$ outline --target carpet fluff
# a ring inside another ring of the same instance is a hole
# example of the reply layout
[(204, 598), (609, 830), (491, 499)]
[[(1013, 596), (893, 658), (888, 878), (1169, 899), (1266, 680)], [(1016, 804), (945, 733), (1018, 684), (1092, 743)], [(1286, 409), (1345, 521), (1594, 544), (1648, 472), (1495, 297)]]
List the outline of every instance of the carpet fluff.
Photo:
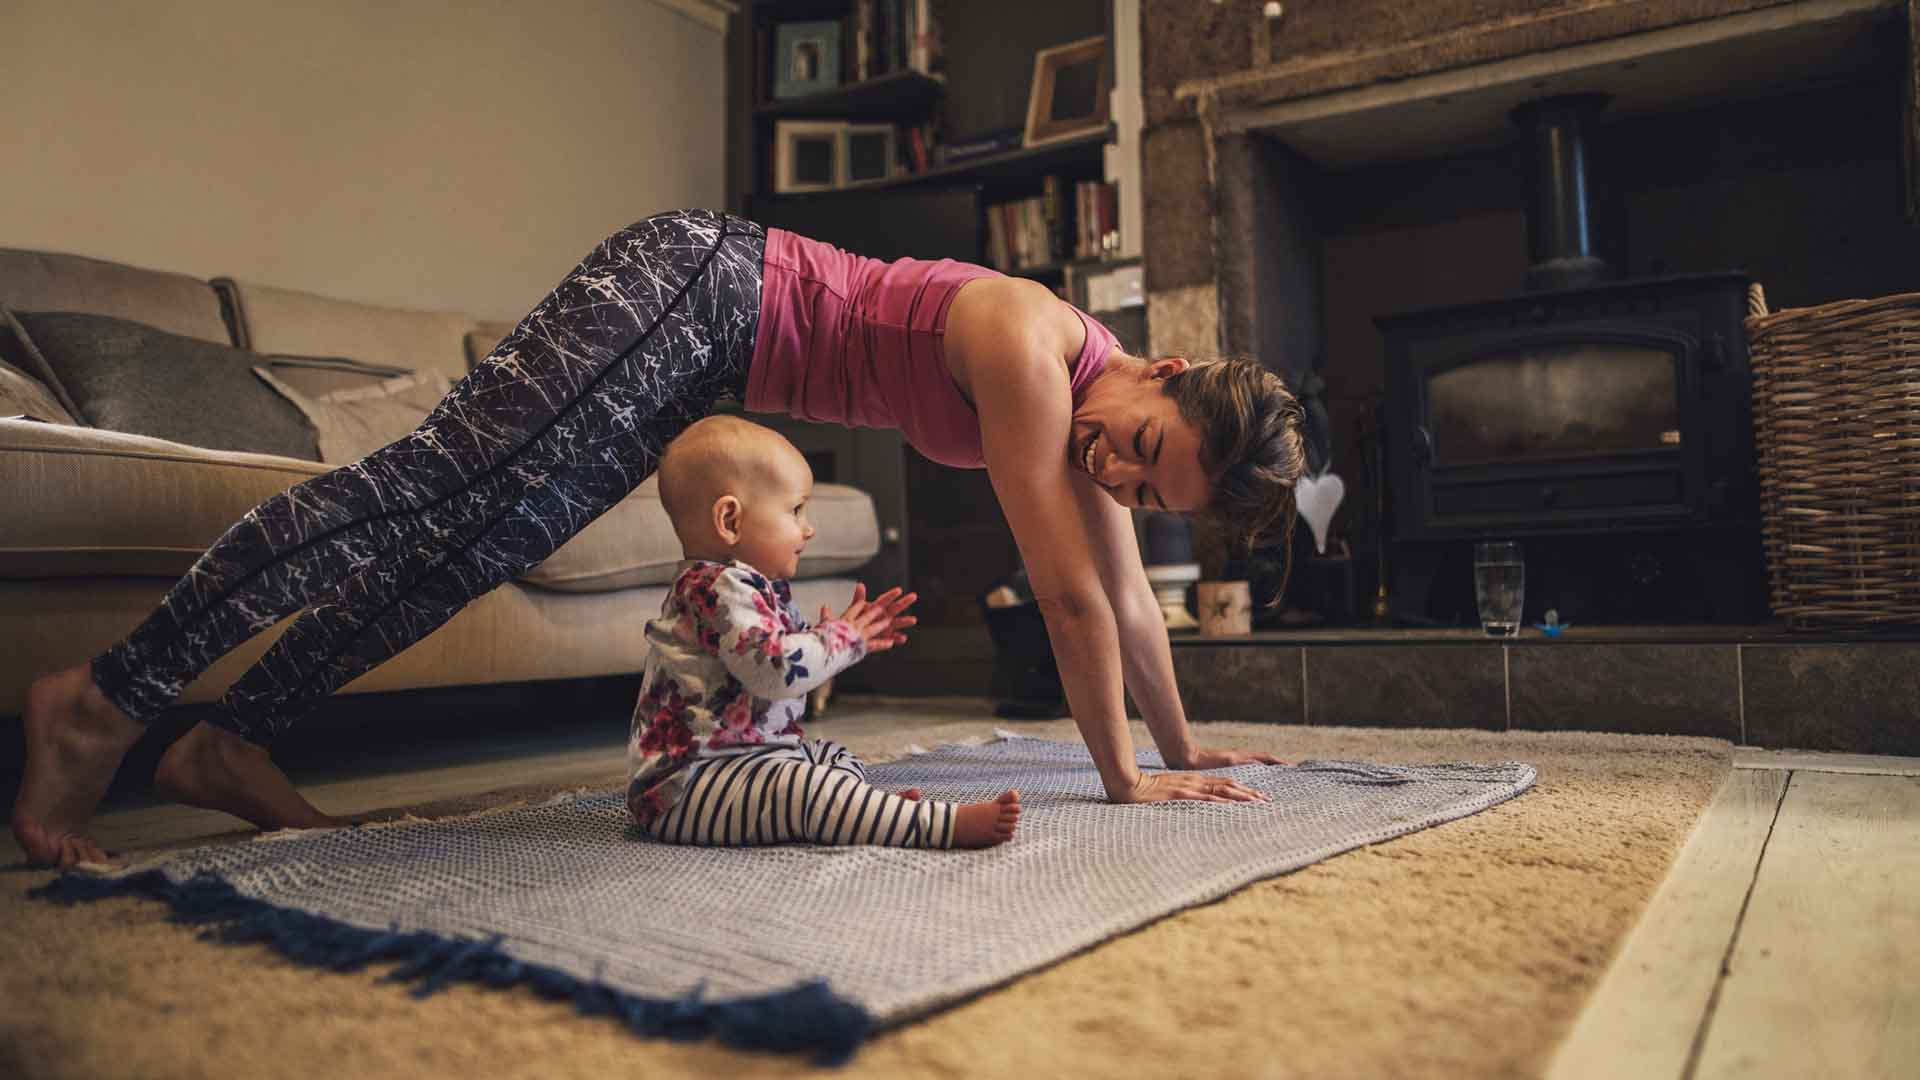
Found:
[[(1148, 1061), (1164, 1076), (1537, 1075), (1730, 767), (1731, 748), (1720, 740), (1619, 735), (1197, 723), (1203, 745), (1270, 750), (1289, 757), (1393, 762), (1528, 761), (1539, 770), (1534, 790), (1491, 810), (1244, 887), (1216, 902), (1189, 908), (922, 1019), (881, 1030), (838, 1075), (854, 1077), (989, 1075), (1137, 1075)], [(261, 948), (209, 948), (156, 904), (131, 898), (67, 909), (23, 897), (52, 874), (15, 868), (0, 873), (0, 921), (10, 927), (10, 964), (0, 966), (0, 1072), (44, 1078), (122, 1075), (132, 1060), (153, 1076), (271, 1075), (317, 1080), (344, 1074), (534, 1076), (638, 1071), (650, 1076), (813, 1075), (807, 1056), (744, 1054), (714, 1042), (637, 1041), (622, 1024), (579, 1018), (534, 994), (459, 986), (421, 1001), (371, 975), (317, 975)], [(997, 724), (979, 704), (917, 700), (840, 705), (818, 730), (875, 761), (904, 746), (989, 736)], [(563, 783), (407, 808), (437, 816), (540, 801), (563, 789), (618, 784), (619, 755)], [(1020, 724), (1021, 731), (1052, 739), (1074, 739), (1071, 721)], [(1132, 725), (1137, 744), (1151, 745), (1143, 725)]]
[[(1352, 761), (1308, 761), (1289, 766), (1247, 765), (1220, 771), (1271, 797), (1268, 802), (1110, 804), (1085, 746), (1016, 736), (981, 745), (951, 745), (873, 768), (871, 779), (882, 789), (922, 788), (925, 798), (961, 803), (988, 800), (1009, 787), (1023, 792), (1024, 826), (1014, 841), (985, 850), (932, 852), (865, 846), (691, 847), (638, 839), (617, 791), (461, 819), (282, 834), (262, 842), (202, 847), (104, 878), (74, 873), (43, 891), (51, 898), (81, 901), (134, 890), (169, 901), (185, 918), (222, 925), (225, 941), (267, 941), (297, 962), (342, 969), (395, 958), (430, 991), (458, 978), (498, 986), (530, 983), (592, 1011), (611, 1011), (645, 1034), (717, 1035), (736, 1045), (776, 1049), (814, 1048), (839, 1061), (871, 1027), (921, 1015), (1193, 904), (1211, 901), (1250, 882), (1485, 809), (1527, 790), (1536, 774), (1527, 764), (1391, 766)], [(1155, 751), (1141, 751), (1142, 768), (1163, 768)]]

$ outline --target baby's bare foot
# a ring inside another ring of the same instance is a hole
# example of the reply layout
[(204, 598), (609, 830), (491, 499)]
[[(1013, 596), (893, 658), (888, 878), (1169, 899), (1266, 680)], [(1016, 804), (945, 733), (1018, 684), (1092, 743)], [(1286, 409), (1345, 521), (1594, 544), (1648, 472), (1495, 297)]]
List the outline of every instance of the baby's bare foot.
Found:
[(904, 790), (898, 793), (898, 797), (908, 800), (917, 801), (922, 797), (922, 790), (916, 787)]
[(154, 776), (154, 787), (170, 798), (189, 805), (219, 810), (246, 820), (263, 829), (332, 827), (343, 823), (320, 812), (302, 796), (272, 760), (267, 749), (236, 734), (203, 722), (172, 744), (162, 756)]
[(1018, 791), (1008, 790), (994, 801), (968, 804), (959, 807), (956, 812), (953, 846), (957, 848), (982, 848), (997, 845), (1010, 839), (1016, 831), (1021, 810)]
[(144, 728), (113, 705), (93, 682), (90, 668), (83, 664), (38, 678), (28, 689), (24, 719), (26, 750), (25, 771), (11, 818), (12, 830), (32, 865), (68, 867), (79, 861), (104, 861), (108, 854), (83, 832), (87, 820), (107, 790), (122, 758), (138, 739)]

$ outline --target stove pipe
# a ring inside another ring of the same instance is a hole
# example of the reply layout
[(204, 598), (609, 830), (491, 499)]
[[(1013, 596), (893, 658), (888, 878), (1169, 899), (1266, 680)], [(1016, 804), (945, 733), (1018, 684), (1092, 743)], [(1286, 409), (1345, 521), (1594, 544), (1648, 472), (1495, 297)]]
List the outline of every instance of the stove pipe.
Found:
[(1512, 120), (1526, 132), (1531, 188), (1528, 223), (1531, 264), (1525, 277), (1528, 291), (1576, 288), (1599, 283), (1611, 277), (1611, 267), (1594, 252), (1590, 193), (1588, 189), (1586, 131), (1608, 100), (1607, 94), (1589, 93), (1558, 96), (1524, 104), (1512, 112)]

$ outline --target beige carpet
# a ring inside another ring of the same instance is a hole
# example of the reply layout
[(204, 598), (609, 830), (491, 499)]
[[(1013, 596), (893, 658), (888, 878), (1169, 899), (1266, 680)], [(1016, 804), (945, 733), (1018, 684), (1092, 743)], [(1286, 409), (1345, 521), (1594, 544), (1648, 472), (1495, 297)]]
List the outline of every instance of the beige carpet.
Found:
[[(1537, 1076), (1730, 767), (1731, 747), (1717, 740), (1586, 734), (1495, 733), (1214, 724), (1200, 727), (1207, 743), (1270, 749), (1291, 757), (1350, 757), (1399, 762), (1526, 760), (1540, 770), (1536, 789), (1479, 815), (1345, 855), (1170, 917), (923, 1021), (877, 1035), (843, 1073), (853, 1077), (1108, 1076)], [(7, 945), (0, 983), (0, 1076), (45, 1077), (597, 1076), (793, 1075), (812, 1071), (803, 1059), (743, 1054), (711, 1045), (638, 1040), (609, 1020), (584, 1018), (522, 990), (498, 992), (463, 985), (422, 1001), (371, 973), (333, 974), (295, 967), (257, 946), (213, 946), (166, 922), (162, 904), (126, 899), (66, 909), (22, 896), (50, 875), (17, 868), (0, 872), (0, 924)], [(876, 759), (911, 742), (927, 745), (990, 733), (993, 720), (948, 709), (910, 724), (897, 711), (833, 716), (814, 729)], [(524, 789), (416, 810), (449, 814), (542, 794)], [(1016, 725), (1022, 733), (1071, 739), (1070, 722)]]

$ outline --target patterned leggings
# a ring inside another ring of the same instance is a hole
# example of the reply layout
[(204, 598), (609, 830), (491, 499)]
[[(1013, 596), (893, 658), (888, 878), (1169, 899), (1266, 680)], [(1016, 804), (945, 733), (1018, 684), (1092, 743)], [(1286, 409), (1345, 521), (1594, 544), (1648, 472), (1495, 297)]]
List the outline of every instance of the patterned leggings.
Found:
[(846, 748), (827, 740), (811, 740), (794, 747), (776, 747), (737, 756), (702, 760), (689, 767), (696, 770), (678, 801), (645, 830), (646, 835), (668, 842), (712, 846), (744, 846), (798, 841), (838, 845), (871, 845), (926, 848), (952, 847), (956, 808), (952, 803), (904, 799), (868, 785), (864, 768)]
[(135, 719), (148, 722), (218, 657), (294, 612), (302, 612), (285, 633), (225, 694), (214, 722), (260, 744), (268, 743), (321, 698), (439, 628), (466, 604), (536, 565), (651, 475), (666, 444), (724, 396), (742, 397), (757, 330), (765, 238), (762, 227), (729, 215), (690, 210), (651, 217), (607, 237), (448, 395), (413, 433), (359, 461), (306, 481), (252, 509), (206, 552), (132, 635), (93, 660), (93, 678), (110, 700)]

